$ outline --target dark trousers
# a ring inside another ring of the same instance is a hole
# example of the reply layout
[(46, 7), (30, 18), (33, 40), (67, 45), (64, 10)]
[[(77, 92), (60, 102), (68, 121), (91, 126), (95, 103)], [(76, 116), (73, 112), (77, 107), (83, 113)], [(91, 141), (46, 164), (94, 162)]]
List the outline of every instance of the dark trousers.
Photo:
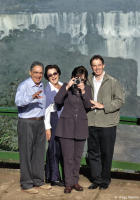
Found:
[(33, 187), (34, 186), (40, 186), (44, 184), (44, 165), (45, 145), (46, 140), (45, 135), (45, 131), (44, 122), (45, 121), (41, 120), (40, 120), (18, 119), (18, 142), (19, 146), (20, 164), (20, 179), (21, 187), (24, 189), (28, 189)]
[(115, 140), (116, 136), (116, 127), (117, 126), (104, 128), (100, 127), (96, 127), (90, 126), (92, 127), (89, 127), (88, 148), (88, 159), (91, 175), (91, 181), (98, 184), (105, 183), (105, 184), (109, 184), (111, 180), (111, 168), (113, 155), (114, 149)]
[(85, 140), (80, 140), (64, 138), (60, 138), (61, 145), (63, 158), (64, 162), (64, 168), (65, 182), (65, 186), (73, 186), (73, 185), (78, 183), (79, 177), (80, 162), (82, 155), (85, 142)]
[(49, 142), (48, 148), (46, 156), (46, 161), (45, 176), (46, 180), (52, 181), (56, 181), (61, 179), (60, 173), (59, 170), (59, 164), (61, 164), (62, 168), (62, 177), (63, 175), (63, 160), (62, 155), (60, 142), (58, 137), (55, 137), (55, 132), (58, 119), (58, 117), (57, 112), (52, 112), (51, 115), (51, 120), (50, 118), (51, 124), (51, 128), (52, 126), (51, 133), (51, 138)]

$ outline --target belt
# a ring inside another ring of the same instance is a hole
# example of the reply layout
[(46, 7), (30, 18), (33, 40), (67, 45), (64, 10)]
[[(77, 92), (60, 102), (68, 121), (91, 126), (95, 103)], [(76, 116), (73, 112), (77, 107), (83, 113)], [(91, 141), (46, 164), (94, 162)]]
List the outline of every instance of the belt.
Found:
[(40, 117), (36, 117), (28, 118), (18, 118), (21, 119), (34, 120), (44, 120), (44, 116)]

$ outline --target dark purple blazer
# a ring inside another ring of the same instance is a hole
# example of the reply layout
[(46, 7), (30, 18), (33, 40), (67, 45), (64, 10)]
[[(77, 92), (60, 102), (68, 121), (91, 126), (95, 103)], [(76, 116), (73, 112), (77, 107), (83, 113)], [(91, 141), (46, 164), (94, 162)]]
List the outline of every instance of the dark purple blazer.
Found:
[(64, 104), (63, 110), (58, 121), (56, 129), (56, 133), (55, 135), (59, 137), (65, 138), (82, 139), (86, 139), (88, 136), (88, 125), (86, 109), (88, 109), (93, 105), (90, 103), (90, 99), (92, 99), (91, 90), (91, 88), (90, 87), (86, 85), (85, 88), (85, 94), (81, 95), (76, 95), (72, 93), (71, 89), (70, 88), (67, 92), (66, 87), (67, 84), (66, 84), (65, 82), (59, 91), (56, 95), (54, 99), (55, 103), (58, 104)]

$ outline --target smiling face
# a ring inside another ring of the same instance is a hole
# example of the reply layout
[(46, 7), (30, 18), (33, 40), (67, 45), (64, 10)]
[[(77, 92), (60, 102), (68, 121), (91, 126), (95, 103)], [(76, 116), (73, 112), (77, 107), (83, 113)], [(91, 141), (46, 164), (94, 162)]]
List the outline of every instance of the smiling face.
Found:
[(29, 71), (29, 73), (32, 79), (36, 85), (39, 85), (43, 77), (43, 68), (41, 66), (37, 65), (33, 67), (32, 70)]
[(59, 74), (55, 68), (51, 68), (53, 69), (49, 69), (47, 72), (47, 76), (50, 83), (55, 86), (56, 85), (58, 84), (59, 78)]
[(104, 68), (105, 66), (100, 59), (94, 59), (93, 61), (92, 59), (91, 66), (91, 67), (96, 77), (98, 77), (102, 76), (103, 72), (104, 72)]

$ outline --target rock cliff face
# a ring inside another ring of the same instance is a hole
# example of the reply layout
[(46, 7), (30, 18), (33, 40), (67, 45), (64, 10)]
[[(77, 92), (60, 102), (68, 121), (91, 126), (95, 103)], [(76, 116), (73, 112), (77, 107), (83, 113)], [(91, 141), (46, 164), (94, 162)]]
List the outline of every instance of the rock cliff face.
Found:
[[(0, 93), (3, 97), (5, 93), (4, 87), (9, 88), (11, 83), (13, 88), (17, 81), (19, 81), (27, 76), (28, 67), (33, 60), (41, 60), (45, 64), (52, 63), (56, 63), (60, 65), (64, 74), (61, 79), (65, 80), (68, 79), (71, 71), (74, 66), (82, 64), (89, 65), (89, 58), (94, 54), (100, 54), (106, 57), (116, 57), (119, 59), (110, 59), (112, 62), (110, 71), (115, 76), (119, 78), (126, 89), (127, 97), (138, 99), (136, 96), (140, 94), (140, 62), (139, 58), (140, 46), (140, 11), (133, 12), (111, 11), (109, 12), (100, 12), (96, 13), (86, 12), (58, 12), (36, 13), (26, 13), (28, 12), (12, 14), (0, 14), (0, 42), (1, 46), (0, 51), (1, 61), (0, 65), (2, 72), (0, 76), (1, 80), (1, 86)], [(10, 90), (6, 88), (7, 94)], [(1, 105), (3, 104), (3, 100), (1, 98)], [(127, 61), (122, 59), (130, 59)], [(14, 72), (14, 76), (10, 76), (13, 74)], [(132, 61), (132, 59), (137, 62)]]
[[(67, 12), (42, 13), (38, 13), (30, 14), (32, 13), (8, 14), (0, 14), (0, 40), (10, 35), (12, 31), (19, 30), (19, 31), (28, 30), (32, 29), (34, 26), (34, 32), (39, 30), (43, 32), (44, 31), (49, 28), (52, 28), (58, 37), (64, 34), (69, 36), (69, 49), (66, 43), (65, 36), (62, 42), (62, 46), (66, 47), (68, 51), (73, 51), (78, 50), (84, 55), (90, 55), (95, 53), (99, 53), (104, 56), (113, 57), (132, 58), (138, 62), (137, 90), (137, 95), (140, 95), (140, 61), (139, 57), (140, 47), (140, 12), (130, 12), (124, 13), (120, 11), (113, 12), (100, 12), (95, 15), (95, 14), (85, 12), (79, 13), (72, 12), (66, 13)], [(60, 42), (56, 40), (56, 44)], [(47, 37), (50, 37), (48, 32)]]
[(77, 13), (79, 14), (72, 13), (68, 13), (62, 12), (64, 13), (46, 13), (26, 14), (13, 14), (9, 15), (5, 14), (0, 15), (0, 39), (4, 38), (5, 36), (9, 36), (10, 32), (11, 31), (16, 29), (22, 31), (25, 29), (29, 30), (29, 29), (33, 24), (36, 28), (37, 29), (44, 30), (50, 26), (51, 27), (56, 31), (57, 35), (62, 34), (69, 34), (71, 38), (71, 44), (76, 45), (77, 45), (80, 50), (83, 54), (87, 54), (87, 48), (85, 40), (85, 38), (87, 34), (87, 21), (86, 23), (87, 17), (87, 13)]

